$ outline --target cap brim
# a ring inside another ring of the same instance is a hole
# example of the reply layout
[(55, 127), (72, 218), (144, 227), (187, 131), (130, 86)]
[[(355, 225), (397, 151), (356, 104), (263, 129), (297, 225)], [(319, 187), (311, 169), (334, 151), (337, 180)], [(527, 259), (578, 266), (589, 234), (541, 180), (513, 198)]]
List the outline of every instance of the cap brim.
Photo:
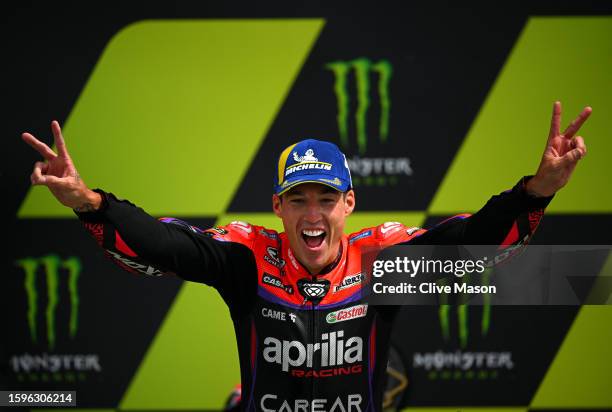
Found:
[[(338, 178), (330, 179), (330, 176), (326, 174), (311, 174), (313, 175), (304, 176), (294, 179), (295, 180), (290, 179), (286, 180), (283, 184), (276, 187), (276, 194), (280, 196), (281, 195), (292, 188), (298, 185), (306, 183), (315, 183), (324, 185), (332, 188), (340, 192), (345, 192), (350, 189), (350, 185), (348, 181)], [(335, 180), (339, 181), (339, 185), (335, 183)]]

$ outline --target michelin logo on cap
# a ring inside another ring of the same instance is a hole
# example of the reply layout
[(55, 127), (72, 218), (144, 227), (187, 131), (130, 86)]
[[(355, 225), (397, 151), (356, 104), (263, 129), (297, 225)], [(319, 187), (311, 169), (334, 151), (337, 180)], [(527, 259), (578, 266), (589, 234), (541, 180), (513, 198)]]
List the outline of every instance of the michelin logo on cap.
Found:
[(297, 152), (293, 151), (293, 157), (296, 162), (318, 162), (318, 157), (317, 159), (314, 155), (314, 151), (311, 149), (306, 150), (306, 151), (304, 156), (298, 156)]
[(298, 156), (298, 153), (294, 151), (293, 156), (294, 160), (299, 163), (293, 165), (286, 168), (285, 173), (285, 177), (295, 172), (305, 170), (314, 169), (331, 170), (333, 166), (329, 163), (319, 162), (317, 157), (314, 156), (314, 152), (312, 149), (308, 149), (304, 156)]
[(278, 163), (278, 179), (275, 185), (275, 192), (280, 195), (294, 186), (304, 183), (320, 183), (344, 192), (353, 187), (347, 161), (345, 156), (335, 144), (329, 142), (312, 139), (306, 139), (286, 148), (280, 155)]

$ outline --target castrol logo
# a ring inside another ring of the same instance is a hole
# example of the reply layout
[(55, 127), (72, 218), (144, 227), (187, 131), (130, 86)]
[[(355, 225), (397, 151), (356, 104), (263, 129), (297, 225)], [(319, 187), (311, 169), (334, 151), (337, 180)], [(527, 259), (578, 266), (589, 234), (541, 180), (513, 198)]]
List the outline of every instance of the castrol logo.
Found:
[(327, 323), (335, 323), (363, 317), (365, 317), (367, 313), (368, 304), (362, 304), (343, 309), (337, 311), (331, 312), (326, 316)]

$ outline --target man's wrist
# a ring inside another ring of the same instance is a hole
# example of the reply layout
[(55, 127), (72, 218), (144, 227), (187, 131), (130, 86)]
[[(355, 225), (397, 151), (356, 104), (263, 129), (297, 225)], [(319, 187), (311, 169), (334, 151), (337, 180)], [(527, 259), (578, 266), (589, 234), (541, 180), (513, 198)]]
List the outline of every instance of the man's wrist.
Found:
[(534, 198), (543, 198), (553, 196), (556, 192), (549, 193), (550, 191), (543, 188), (538, 179), (534, 176), (524, 183), (524, 188), (525, 192), (530, 196)]
[(74, 208), (73, 209), (77, 212), (81, 213), (92, 212), (99, 210), (103, 202), (102, 195), (98, 193), (91, 190), (88, 190), (86, 197), (82, 204)]

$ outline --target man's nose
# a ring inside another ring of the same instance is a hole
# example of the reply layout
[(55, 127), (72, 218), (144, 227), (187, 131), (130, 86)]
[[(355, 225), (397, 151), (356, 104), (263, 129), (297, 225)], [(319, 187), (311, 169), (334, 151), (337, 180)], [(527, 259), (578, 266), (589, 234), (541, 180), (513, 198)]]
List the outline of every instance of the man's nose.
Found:
[(318, 202), (309, 202), (307, 205), (305, 219), (308, 223), (318, 223), (321, 219), (322, 214), (321, 211), (321, 207)]

